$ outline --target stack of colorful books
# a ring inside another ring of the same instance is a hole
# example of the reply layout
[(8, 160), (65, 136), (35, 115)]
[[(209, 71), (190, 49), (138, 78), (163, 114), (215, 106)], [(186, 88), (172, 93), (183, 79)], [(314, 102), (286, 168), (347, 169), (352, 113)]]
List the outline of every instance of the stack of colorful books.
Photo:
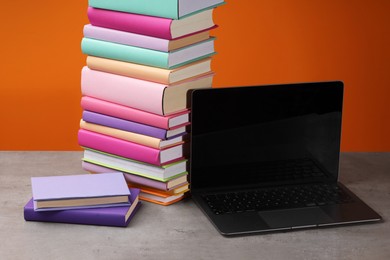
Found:
[(83, 224), (113, 226), (126, 227), (140, 206), (139, 197), (140, 189), (129, 188), (123, 174), (119, 172), (110, 173), (95, 175), (86, 174), (82, 175), (53, 176), (45, 177), (33, 177), (31, 180), (33, 198), (24, 206), (24, 217), (26, 221), (54, 222), (78, 224)]
[(163, 205), (169, 205), (184, 198), (189, 189), (187, 166), (188, 151), (189, 113), (189, 92), (194, 89), (211, 88), (214, 74), (211, 69), (211, 60), (214, 53), (214, 39), (209, 32), (216, 27), (213, 21), (213, 11), (216, 6), (223, 4), (224, 0), (213, 0), (191, 1), (186, 0), (136, 1), (102, 0), (89, 0), (88, 15), (90, 24), (84, 26), (84, 37), (82, 41), (82, 52), (87, 55), (87, 65), (82, 70), (82, 97), (81, 104), (83, 111), (78, 137), (79, 143), (85, 150), (82, 164), (84, 169), (92, 173), (100, 173), (115, 170), (124, 173), (129, 186), (141, 189), (140, 199)]

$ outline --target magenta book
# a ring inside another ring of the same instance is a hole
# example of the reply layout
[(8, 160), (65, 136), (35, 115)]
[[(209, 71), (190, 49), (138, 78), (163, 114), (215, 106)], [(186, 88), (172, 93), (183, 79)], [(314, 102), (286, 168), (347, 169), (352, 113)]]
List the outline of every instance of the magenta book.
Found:
[(192, 15), (179, 20), (137, 14), (114, 11), (89, 7), (88, 10), (88, 17), (91, 24), (98, 27), (102, 27), (144, 35), (165, 39), (174, 39), (201, 31), (213, 28), (215, 25), (212, 18), (213, 9), (209, 9)]
[(182, 159), (184, 156), (184, 149), (182, 144), (171, 147), (161, 150), (145, 146), (135, 143), (100, 134), (82, 129), (80, 129), (78, 133), (78, 141), (81, 146), (116, 155), (131, 159), (156, 165), (163, 165), (175, 161)]

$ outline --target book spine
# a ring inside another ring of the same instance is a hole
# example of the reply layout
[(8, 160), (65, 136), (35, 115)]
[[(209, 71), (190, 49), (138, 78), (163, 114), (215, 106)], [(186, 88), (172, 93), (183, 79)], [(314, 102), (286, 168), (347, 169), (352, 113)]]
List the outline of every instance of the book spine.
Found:
[[(139, 176), (123, 172), (125, 178), (128, 183), (131, 183), (143, 185), (155, 188), (161, 190), (169, 191), (168, 190), (166, 183), (144, 177)], [(103, 173), (107, 172), (112, 171), (112, 169), (94, 164), (84, 161), (82, 163), (82, 168), (87, 171), (95, 173)]]
[(82, 129), (80, 129), (78, 133), (78, 141), (81, 146), (105, 152), (120, 156), (127, 158), (144, 162), (149, 163), (155, 165), (161, 165), (160, 158), (160, 150), (134, 143), (111, 137)]
[(131, 107), (141, 110), (160, 115), (164, 115), (163, 108), (164, 96), (164, 92), (166, 85), (117, 75), (91, 70), (85, 66), (82, 71), (82, 80), (81, 84), (82, 94), (88, 96)]
[(165, 52), (169, 51), (168, 46), (169, 48), (169, 40), (138, 34), (132, 33), (116, 30), (100, 27), (94, 26), (90, 24), (84, 26), (83, 34), (84, 32), (84, 37), (89, 38), (105, 41), (126, 45), (129, 45), (137, 47), (155, 50)]
[(84, 110), (82, 116), (83, 120), (87, 122), (110, 127), (122, 130), (140, 134), (149, 136), (161, 139), (167, 139), (167, 130), (146, 125), (135, 122), (109, 116)]
[(95, 26), (109, 28), (117, 30), (135, 33), (159, 38), (168, 39), (172, 39), (171, 31), (171, 27), (172, 19), (142, 15), (136, 13), (132, 13), (120, 12), (89, 7), (88, 10), (88, 17), (91, 24)]
[(189, 113), (189, 111), (185, 111), (175, 114), (168, 116), (163, 116), (139, 110), (131, 107), (125, 106), (102, 100), (86, 96), (83, 96), (81, 100), (81, 107), (85, 110), (87, 110), (115, 117), (121, 118), (127, 120), (133, 121), (152, 126), (165, 129), (169, 129), (169, 122), (171, 118), (185, 114)]
[(123, 1), (101, 0), (89, 0), (89, 6), (97, 8), (115, 10), (124, 12), (135, 13), (153, 16), (170, 18), (175, 19), (179, 19), (178, 12), (179, 5), (177, 0), (153, 1), (152, 0), (132, 1)]
[(88, 55), (100, 57), (117, 60), (128, 62), (133, 62), (139, 64), (156, 67), (169, 69), (168, 58), (169, 53), (163, 52), (142, 48), (126, 45), (103, 41), (87, 38), (83, 38), (81, 44), (82, 52)]
[(120, 75), (139, 79), (144, 80), (151, 81), (163, 84), (169, 84), (169, 78), (172, 70), (165, 69), (133, 63), (126, 62), (115, 60), (91, 56), (87, 56), (87, 66), (91, 69), (105, 72)]

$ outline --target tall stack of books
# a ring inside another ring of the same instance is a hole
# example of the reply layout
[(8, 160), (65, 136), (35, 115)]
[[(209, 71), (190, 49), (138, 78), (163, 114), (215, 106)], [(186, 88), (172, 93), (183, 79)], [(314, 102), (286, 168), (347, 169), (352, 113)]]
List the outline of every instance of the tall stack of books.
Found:
[(189, 126), (189, 92), (194, 89), (211, 88), (213, 75), (211, 68), (211, 60), (214, 53), (214, 37), (210, 36), (210, 31), (216, 27), (213, 21), (213, 11), (216, 6), (223, 4), (224, 0), (213, 0), (191, 1), (187, 0), (133, 1), (105, 0), (89, 0), (88, 15), (90, 24), (84, 26), (84, 37), (82, 41), (82, 52), (87, 55), (87, 65), (82, 70), (82, 97), (81, 104), (83, 111), (78, 137), (79, 143), (85, 150), (82, 164), (84, 169), (93, 173), (119, 171), (124, 173), (129, 186), (141, 189), (140, 199), (164, 205), (169, 205), (181, 200), (189, 189), (187, 159), (189, 155), (187, 151)]

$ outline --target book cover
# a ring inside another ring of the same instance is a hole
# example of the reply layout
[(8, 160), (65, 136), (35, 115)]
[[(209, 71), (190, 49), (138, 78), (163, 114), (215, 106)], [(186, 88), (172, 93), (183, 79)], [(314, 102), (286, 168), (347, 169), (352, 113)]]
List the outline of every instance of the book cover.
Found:
[(180, 112), (165, 116), (147, 112), (127, 106), (126, 106), (87, 96), (83, 96), (81, 99), (81, 107), (85, 110), (93, 111), (94, 112), (111, 116), (152, 126), (159, 128), (168, 129), (176, 127), (180, 127), (189, 124), (189, 110), (185, 110)]
[(108, 28), (128, 32), (170, 40), (213, 28), (215, 26), (212, 15), (213, 13), (213, 9), (206, 10), (186, 17), (179, 20), (175, 20), (168, 18), (157, 17), (142, 15), (135, 13), (128, 13), (90, 7), (88, 9), (88, 17), (91, 24), (98, 27)]
[(92, 70), (85, 66), (82, 70), (81, 90), (83, 95), (88, 96), (129, 107), (164, 116), (181, 112), (188, 109), (190, 105), (187, 101), (187, 97), (188, 91), (192, 89), (211, 88), (213, 76), (213, 73), (190, 80), (176, 84), (166, 85), (138, 79)]
[(211, 58), (207, 58), (178, 67), (174, 69), (165, 69), (133, 63), (92, 56), (87, 56), (87, 66), (91, 69), (114, 74), (145, 80), (163, 84), (172, 84), (202, 75), (206, 74), (211, 72)]
[(83, 33), (85, 38), (90, 38), (105, 41), (126, 45), (130, 45), (136, 47), (150, 49), (158, 51), (167, 52), (177, 49), (206, 40), (210, 38), (209, 30), (204, 31), (185, 36), (172, 40), (163, 39), (139, 34), (112, 29), (101, 27), (95, 26), (88, 24), (84, 26)]
[(97, 8), (115, 10), (123, 12), (135, 13), (153, 16), (170, 18), (175, 19), (179, 19), (195, 12), (198, 12), (204, 9), (213, 8), (224, 3), (224, 0), (204, 0), (200, 1), (186, 0), (168, 0), (154, 1), (150, 0), (136, 1), (125, 1), (103, 0), (89, 0), (89, 6), (95, 7)]
[(34, 209), (38, 211), (41, 210), (54, 210), (75, 208), (96, 207), (108, 207), (117, 206), (121, 204), (129, 204), (128, 199), (129, 191), (124, 177), (122, 173), (117, 173), (113, 174), (104, 174), (97, 176), (87, 174), (83, 175), (50, 176), (40, 177), (32, 177), (31, 182), (34, 204)]
[(128, 62), (166, 69), (172, 69), (209, 57), (215, 54), (214, 47), (214, 37), (210, 37), (209, 39), (169, 52), (163, 52), (149, 49), (126, 45), (84, 37), (82, 40), (81, 45), (82, 52), (87, 55)]
[[(155, 180), (165, 182), (169, 180), (174, 179), (180, 176), (187, 174), (187, 159), (179, 160), (165, 165), (159, 166), (146, 163), (118, 156), (100, 151), (94, 150), (87, 148), (84, 152), (84, 157), (81, 159), (84, 161), (103, 166), (111, 169), (110, 172), (114, 171), (113, 170), (122, 172), (129, 173), (136, 175), (141, 176)], [(127, 178), (127, 174), (125, 174), (125, 180)]]
[(140, 190), (135, 188), (130, 188), (130, 193), (129, 200), (131, 205), (115, 207), (102, 208), (75, 209), (52, 211), (34, 211), (33, 198), (24, 206), (24, 219), (27, 221), (52, 222), (61, 223), (80, 224), (95, 225), (108, 226), (127, 227), (141, 205), (139, 201), (139, 196)]
[[(176, 188), (187, 183), (187, 178), (188, 174), (180, 175), (172, 179), (168, 180), (164, 182), (141, 176), (129, 173), (124, 172), (125, 179), (129, 183), (138, 184), (164, 191), (168, 191)], [(95, 164), (87, 161), (82, 161), (82, 168), (86, 171), (93, 173), (104, 173), (112, 171), (114, 169)]]
[(169, 130), (155, 127), (135, 122), (114, 117), (109, 116), (102, 114), (84, 110), (82, 114), (82, 119), (87, 122), (100, 125), (122, 130), (153, 137), (165, 140), (168, 139), (183, 135), (186, 133), (186, 127), (184, 126), (177, 128)]
[(106, 135), (120, 139), (132, 142), (150, 147), (157, 149), (162, 149), (184, 143), (184, 140), (188, 140), (188, 135), (183, 135), (175, 137), (168, 139), (161, 139), (145, 135), (135, 133), (118, 129), (105, 126), (97, 124), (90, 123), (85, 121), (81, 119), (80, 122), (80, 128), (83, 129), (94, 132)]
[(161, 150), (145, 146), (131, 142), (89, 131), (82, 129), (78, 130), (78, 141), (81, 146), (127, 158), (139, 161), (148, 163), (159, 166), (183, 159), (184, 157), (184, 149), (183, 145), (179, 145)]

